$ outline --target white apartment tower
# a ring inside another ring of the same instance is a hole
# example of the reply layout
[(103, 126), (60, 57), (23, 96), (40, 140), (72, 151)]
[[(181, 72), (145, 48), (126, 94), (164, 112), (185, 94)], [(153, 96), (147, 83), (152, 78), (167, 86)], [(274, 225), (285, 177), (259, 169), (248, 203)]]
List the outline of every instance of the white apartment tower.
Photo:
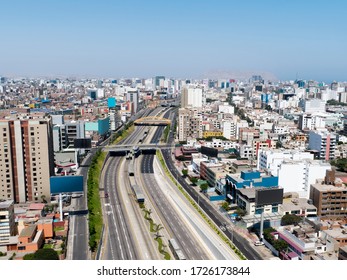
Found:
[(294, 160), (285, 160), (279, 165), (278, 170), (279, 186), (283, 188), (285, 192), (295, 192), (299, 194), (299, 197), (306, 198), (308, 199), (310, 194), (310, 185), (315, 184), (317, 179), (324, 179), (327, 170), (331, 170), (331, 166), (330, 163), (317, 160), (306, 160), (292, 161)]
[(192, 87), (185, 87), (182, 89), (181, 98), (181, 107), (184, 108), (190, 107), (195, 108), (201, 108), (203, 104), (203, 92), (202, 88)]
[(309, 149), (311, 150), (315, 150), (318, 152), (320, 160), (321, 159), (330, 160), (334, 159), (336, 143), (336, 134), (330, 132), (326, 130), (317, 130), (315, 131), (310, 131), (309, 136)]

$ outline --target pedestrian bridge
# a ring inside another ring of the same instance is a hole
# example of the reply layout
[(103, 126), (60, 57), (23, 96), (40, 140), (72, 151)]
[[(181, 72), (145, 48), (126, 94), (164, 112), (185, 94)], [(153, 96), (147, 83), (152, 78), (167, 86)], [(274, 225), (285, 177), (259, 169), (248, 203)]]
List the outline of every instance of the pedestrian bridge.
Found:
[(172, 120), (164, 118), (156, 116), (148, 116), (136, 120), (134, 121), (134, 125), (141, 126), (163, 126), (170, 125)]

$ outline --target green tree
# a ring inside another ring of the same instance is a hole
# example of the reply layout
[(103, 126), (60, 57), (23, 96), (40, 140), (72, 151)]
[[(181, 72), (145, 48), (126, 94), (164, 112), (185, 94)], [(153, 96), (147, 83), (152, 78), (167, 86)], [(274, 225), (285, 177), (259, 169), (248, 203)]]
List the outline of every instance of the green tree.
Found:
[(270, 105), (266, 105), (265, 107), (265, 111), (266, 110), (271, 112), (272, 111), (272, 107)]
[(333, 160), (329, 163), (331, 163), (331, 165), (336, 166), (337, 169), (341, 171), (346, 171), (347, 169), (347, 158), (338, 158), (340, 159)]
[(33, 259), (31, 260), (59, 260), (59, 258), (58, 254), (54, 249), (48, 248), (38, 249), (33, 255)]
[(184, 169), (183, 168), (182, 173), (185, 178), (188, 174), (188, 170), (187, 169)]
[(42, 203), (47, 203), (46, 196), (44, 195), (41, 196)]
[(273, 242), (273, 247), (278, 251), (286, 251), (288, 248), (288, 243), (286, 241), (282, 240), (277, 240)]
[(271, 244), (275, 243), (274, 242), (274, 238), (272, 234), (270, 234), (277, 231), (274, 228), (270, 227), (265, 229), (264, 228), (263, 233), (264, 239), (266, 240)]
[(243, 209), (238, 207), (235, 212), (237, 215), (241, 217), (246, 215), (247, 211), (246, 213), (246, 210)]
[(226, 201), (224, 201), (221, 206), (225, 211), (229, 211), (230, 209), (229, 203)]
[(34, 253), (32, 253), (24, 255), (23, 260), (34, 260)]
[(297, 216), (293, 214), (287, 214), (283, 216), (281, 220), (281, 225), (283, 226), (290, 225), (294, 225), (298, 224), (301, 220), (301, 217)]
[(195, 186), (196, 184), (198, 181), (199, 180), (195, 177), (191, 177), (190, 180)]
[(207, 183), (204, 183), (200, 185), (200, 188), (202, 192), (206, 192), (209, 186)]

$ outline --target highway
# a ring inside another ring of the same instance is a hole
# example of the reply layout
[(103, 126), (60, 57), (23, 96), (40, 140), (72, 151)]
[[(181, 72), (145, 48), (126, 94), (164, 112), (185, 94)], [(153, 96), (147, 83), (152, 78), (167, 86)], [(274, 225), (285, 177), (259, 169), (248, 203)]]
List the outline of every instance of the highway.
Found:
[(141, 164), (141, 176), (143, 179), (144, 184), (143, 186), (148, 195), (151, 199), (152, 204), (156, 209), (156, 211), (160, 217), (166, 229), (179, 244), (187, 259), (201, 260), (205, 259), (209, 259), (208, 255), (204, 253), (204, 250), (200, 246), (194, 239), (189, 229), (182, 220), (177, 214), (175, 210), (162, 192), (158, 185), (153, 173), (154, 173), (153, 165), (154, 155), (144, 155)]
[[(88, 220), (87, 199), (87, 179), (89, 167), (92, 159), (99, 147), (95, 147), (90, 150), (87, 155), (83, 160), (78, 170), (77, 174), (84, 176), (84, 195), (80, 196), (73, 196), (71, 203), (71, 208), (69, 218), (69, 231), (67, 243), (67, 250), (66, 259), (71, 260), (87, 260), (91, 258), (91, 254), (90, 252), (88, 243), (89, 239)], [(133, 120), (140, 117), (148, 115), (154, 110), (151, 109), (144, 109), (134, 116), (132, 116), (130, 120)], [(109, 139), (103, 143), (99, 146), (103, 147), (109, 143)], [(159, 112), (162, 109), (158, 109), (157, 111)]]
[(120, 173), (118, 167), (122, 158), (116, 157), (110, 157), (105, 165), (104, 175), (104, 193), (109, 194), (102, 199), (102, 203), (104, 204), (104, 223), (107, 225), (104, 243), (104, 247), (105, 249), (102, 255), (102, 259), (107, 260), (131, 260), (138, 259), (134, 245), (134, 239), (128, 227), (128, 222), (125, 217), (124, 212), (125, 212), (123, 200), (120, 198), (119, 189), (124, 186), (120, 186)]
[(90, 254), (88, 242), (89, 238), (87, 218), (88, 214), (87, 207), (86, 195), (87, 183), (87, 177), (89, 166), (91, 163), (92, 158), (98, 149), (96, 148), (91, 149), (91, 150), (83, 161), (78, 171), (78, 175), (82, 175), (84, 178), (84, 191), (85, 195), (76, 195), (72, 196), (71, 203), (71, 209), (69, 217), (69, 230), (67, 252), (66, 258), (70, 260), (86, 260), (90, 259)]
[[(169, 234), (170, 238), (174, 238), (177, 242), (187, 259), (197, 260), (216, 259), (238, 259), (238, 257), (230, 252), (230, 248), (221, 244), (221, 240), (216, 236), (214, 232), (209, 232), (208, 227), (191, 206), (187, 206), (187, 201), (178, 197), (177, 193), (169, 189), (165, 179), (158, 180), (158, 175), (159, 171), (154, 169), (154, 163), (155, 155), (142, 155), (141, 168), (141, 175), (144, 189), (159, 216), (162, 223)], [(158, 127), (152, 137), (149, 143), (157, 143), (159, 142), (164, 129), (163, 127)], [(174, 117), (171, 110), (165, 113), (164, 118), (169, 116)]]
[[(122, 172), (125, 159), (117, 157), (109, 157), (105, 164), (102, 176), (101, 185), (103, 190), (100, 194), (108, 194), (102, 198), (105, 227), (105, 232), (102, 249), (102, 259), (107, 260), (123, 260), (146, 259), (159, 259), (160, 257), (152, 251), (150, 242), (146, 241), (149, 237), (137, 227), (136, 233), (130, 224), (139, 218), (133, 215), (131, 220), (128, 213), (135, 210), (128, 208), (138, 207), (137, 205), (129, 204), (130, 196), (124, 193), (124, 189), (128, 189), (129, 181), (127, 173)], [(134, 131), (126, 138), (121, 141), (122, 144), (131, 144), (136, 145), (143, 136), (144, 131), (148, 128), (142, 126), (136, 126)], [(163, 108), (157, 108), (153, 110), (146, 109), (143, 115), (157, 115)], [(141, 245), (147, 246), (144, 254), (139, 247), (139, 239), (142, 240)], [(138, 233), (142, 236), (137, 236)], [(126, 208), (125, 203), (128, 204)]]
[[(182, 186), (187, 192), (204, 211), (213, 221), (218, 227), (225, 227), (225, 217), (222, 216), (222, 214), (215, 210), (211, 204), (203, 199), (200, 199), (199, 195), (185, 180), (176, 168), (173, 163), (171, 155), (172, 151), (165, 149), (161, 149), (162, 153), (168, 167), (171, 172), (176, 179)], [(230, 229), (230, 227), (223, 231), (229, 239), (231, 238), (236, 247), (242, 252), (247, 259), (252, 260), (258, 260), (262, 259), (258, 252), (254, 249), (252, 244), (243, 237), (236, 231)]]

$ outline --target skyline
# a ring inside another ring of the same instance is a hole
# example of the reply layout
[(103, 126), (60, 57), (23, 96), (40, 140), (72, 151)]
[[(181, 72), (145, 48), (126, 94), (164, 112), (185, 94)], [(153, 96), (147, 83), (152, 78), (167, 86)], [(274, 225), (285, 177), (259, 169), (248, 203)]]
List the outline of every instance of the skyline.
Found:
[(158, 75), (177, 77), (203, 78), (220, 73), (237, 72), (268, 73), (279, 80), (294, 80), (295, 78), (330, 82), (334, 80), (347, 81), (347, 62), (343, 52), (347, 45), (347, 39), (342, 36), (347, 24), (343, 20), (343, 12), (347, 6), (343, 1), (289, 1), (245, 1), (241, 3), (233, 1), (177, 1), (173, 2), (149, 1), (103, 1), (101, 4), (95, 1), (61, 1), (53, 3), (40, 0), (31, 3), (21, 0), (15, 2), (6, 2), (2, 4), (4, 13), (0, 19), (0, 23), (5, 27), (2, 33), (0, 75), (40, 77), (44, 76), (109, 77), (152, 77)]

